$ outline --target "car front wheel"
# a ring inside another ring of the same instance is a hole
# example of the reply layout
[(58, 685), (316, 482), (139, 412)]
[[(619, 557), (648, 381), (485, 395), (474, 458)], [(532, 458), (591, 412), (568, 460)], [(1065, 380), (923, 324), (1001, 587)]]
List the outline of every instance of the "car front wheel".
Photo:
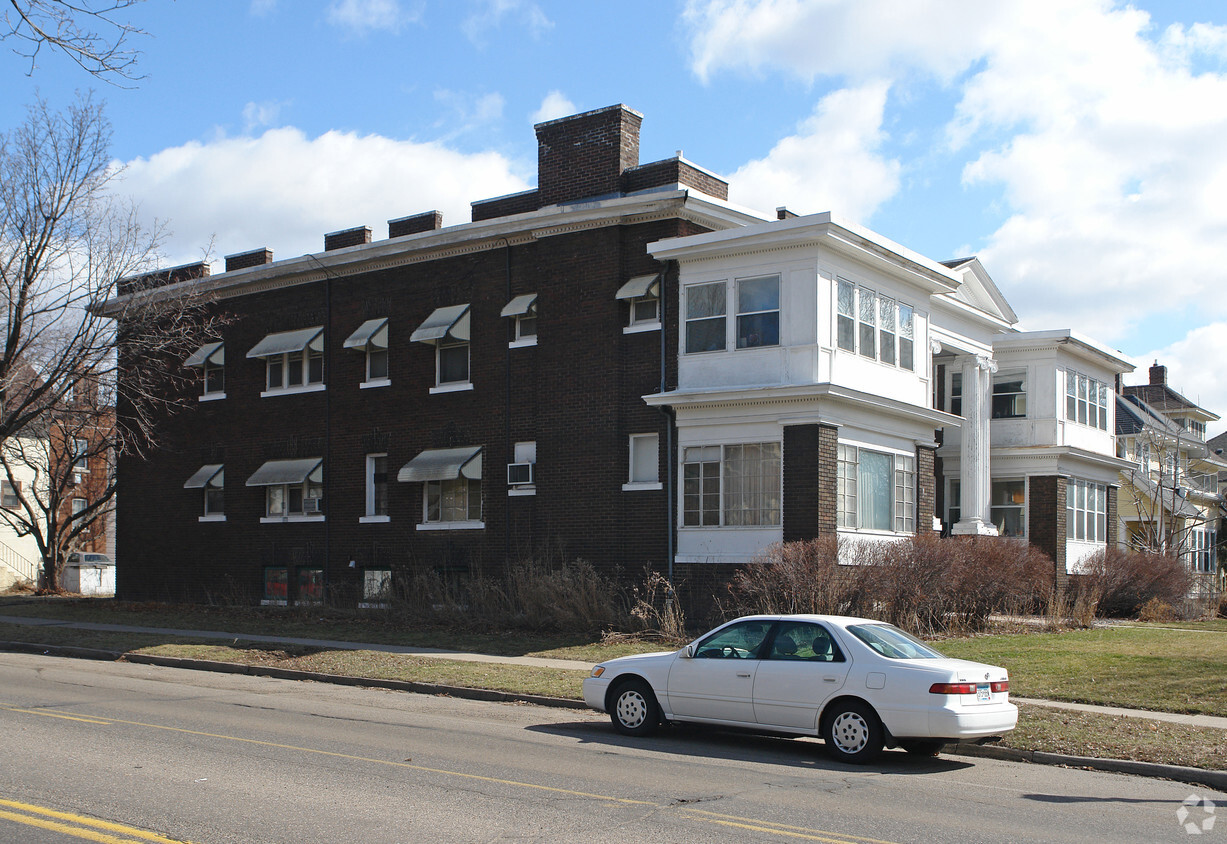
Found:
[(856, 764), (864, 764), (876, 757), (884, 745), (884, 735), (882, 726), (875, 712), (866, 704), (860, 701), (851, 700), (835, 704), (835, 708), (826, 719), (823, 737), (829, 754), (838, 761)]
[(609, 712), (613, 725), (618, 732), (626, 735), (639, 737), (649, 735), (654, 732), (660, 721), (660, 711), (654, 695), (649, 685), (642, 680), (629, 680), (616, 687), (612, 695), (612, 704)]

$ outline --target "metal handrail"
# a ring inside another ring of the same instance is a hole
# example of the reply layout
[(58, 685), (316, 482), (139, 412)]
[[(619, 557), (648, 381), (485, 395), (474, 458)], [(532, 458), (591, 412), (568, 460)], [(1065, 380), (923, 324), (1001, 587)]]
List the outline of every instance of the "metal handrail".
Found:
[(38, 561), (30, 559), (0, 540), (0, 564), (14, 571), (20, 579), (33, 583), (37, 582), (40, 565)]

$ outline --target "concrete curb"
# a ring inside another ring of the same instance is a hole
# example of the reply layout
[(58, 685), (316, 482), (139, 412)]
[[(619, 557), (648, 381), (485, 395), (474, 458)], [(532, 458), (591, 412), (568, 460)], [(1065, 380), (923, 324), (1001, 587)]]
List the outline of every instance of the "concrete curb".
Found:
[[(302, 681), (310, 681), (357, 687), (378, 688), (493, 702), (519, 702), (556, 708), (585, 709), (584, 703), (578, 700), (415, 682), (361, 678), (263, 666), (100, 650), (76, 647), (16, 642), (0, 642), (0, 650), (77, 658), (116, 661), (122, 660), (130, 663)], [(950, 755), (987, 758), (997, 760), (1050, 765), (1168, 779), (1227, 792), (1227, 772), (1136, 761), (1073, 756), (985, 745), (961, 743), (948, 747), (944, 752)]]

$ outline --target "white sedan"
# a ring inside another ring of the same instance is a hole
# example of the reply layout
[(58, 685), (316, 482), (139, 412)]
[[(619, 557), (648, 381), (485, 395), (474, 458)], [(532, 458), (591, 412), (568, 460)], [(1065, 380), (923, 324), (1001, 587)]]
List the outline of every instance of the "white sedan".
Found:
[(869, 619), (818, 615), (746, 616), (719, 626), (680, 650), (622, 657), (596, 665), (582, 686), (587, 706), (609, 713), (614, 727), (624, 735), (647, 736), (663, 721), (684, 721), (782, 734), (820, 736), (834, 759), (856, 763), (869, 762), (886, 746), (899, 746), (912, 753), (934, 755), (947, 743), (995, 738), (1017, 726), (1017, 707), (1008, 701), (1009, 677), (1003, 668), (948, 657), (894, 626)]

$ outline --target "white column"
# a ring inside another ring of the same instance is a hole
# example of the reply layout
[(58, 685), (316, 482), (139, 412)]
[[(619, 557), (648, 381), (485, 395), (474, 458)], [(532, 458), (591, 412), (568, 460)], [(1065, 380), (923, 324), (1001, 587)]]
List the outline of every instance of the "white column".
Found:
[(994, 359), (982, 356), (964, 358), (962, 364), (962, 405), (964, 422), (961, 430), (960, 519), (952, 528), (953, 534), (997, 535), (997, 530), (991, 522), (991, 497), (990, 434), (992, 375), (998, 370)]

